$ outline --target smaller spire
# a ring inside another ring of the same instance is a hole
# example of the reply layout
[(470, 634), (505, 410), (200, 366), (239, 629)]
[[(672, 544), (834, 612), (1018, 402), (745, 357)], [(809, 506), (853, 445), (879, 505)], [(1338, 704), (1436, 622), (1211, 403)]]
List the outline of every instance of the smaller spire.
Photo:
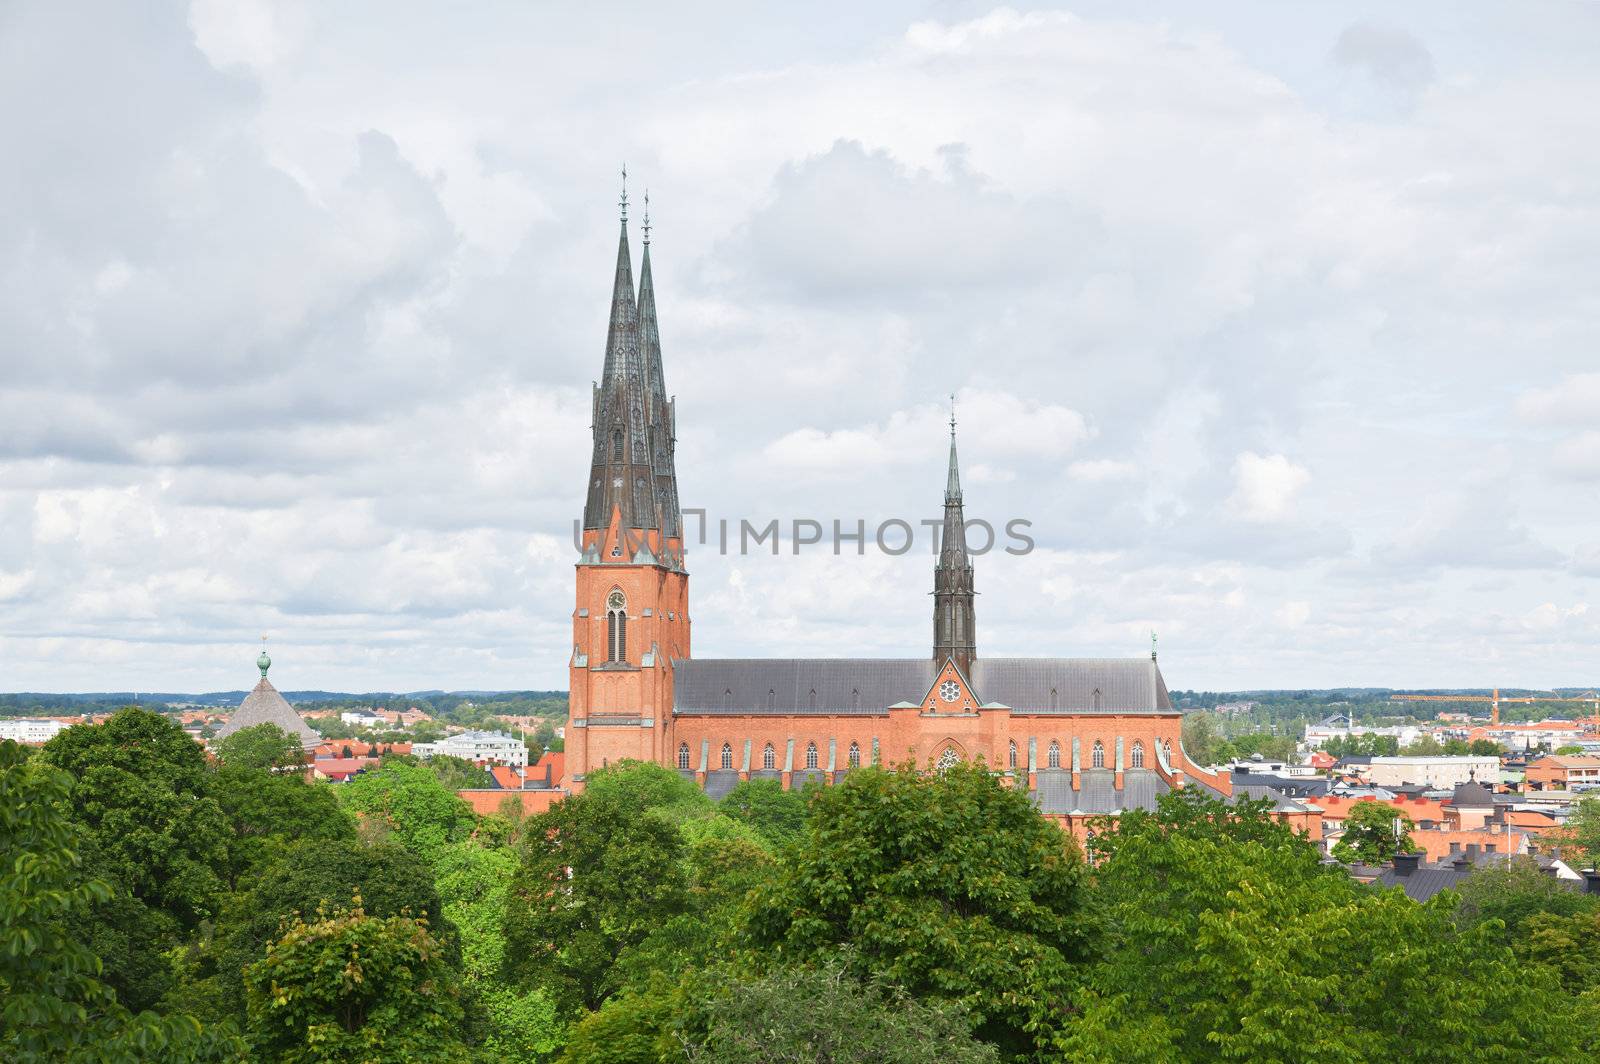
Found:
[(961, 501), (961, 492), (959, 478), (955, 428), (956, 422), (954, 407), (954, 394), (951, 398), (950, 435), (950, 450), (947, 477), (946, 502)]
[(621, 209), (621, 220), (626, 223), (627, 217), (627, 209), (628, 203), (626, 187), (627, 172), (625, 162), (621, 168), (622, 188), (621, 198), (619, 205)]
[(643, 235), (643, 243), (647, 248), (650, 242), (649, 196), (647, 187), (644, 194), (644, 210), (642, 227)]

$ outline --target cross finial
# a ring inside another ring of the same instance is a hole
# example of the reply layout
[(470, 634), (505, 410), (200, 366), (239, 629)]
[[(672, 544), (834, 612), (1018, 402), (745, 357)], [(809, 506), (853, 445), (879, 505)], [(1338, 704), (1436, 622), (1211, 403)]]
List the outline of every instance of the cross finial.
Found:
[(621, 219), (625, 222), (627, 218), (627, 207), (628, 203), (626, 189), (626, 182), (627, 174), (625, 162), (621, 168), (622, 186), (622, 192), (620, 201), (621, 215)]
[(647, 247), (650, 242), (649, 200), (648, 189), (646, 189), (644, 195), (644, 211), (642, 227), (643, 233), (643, 242)]
[(1151, 632), (1151, 656), (1153, 662), (1157, 659), (1157, 634), (1153, 629)]
[(956, 399), (955, 394), (951, 393), (949, 397), (950, 401), (950, 413), (949, 424), (952, 437), (955, 435), (956, 421), (955, 401)]

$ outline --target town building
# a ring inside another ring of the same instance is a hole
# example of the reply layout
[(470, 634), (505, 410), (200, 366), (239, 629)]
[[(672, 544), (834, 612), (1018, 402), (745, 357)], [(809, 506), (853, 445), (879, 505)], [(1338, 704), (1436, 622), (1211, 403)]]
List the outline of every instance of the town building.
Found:
[(1375, 785), (1382, 787), (1412, 784), (1430, 789), (1447, 790), (1475, 779), (1496, 780), (1499, 769), (1499, 759), (1494, 756), (1374, 756), (1368, 766), (1365, 778)]
[(1581, 790), (1593, 787), (1600, 788), (1600, 757), (1583, 755), (1558, 755), (1552, 754), (1530, 762), (1525, 770), (1525, 779), (1528, 785), (1543, 790)]
[(8, 740), (23, 744), (40, 745), (47, 742), (67, 726), (61, 721), (49, 718), (21, 718), (0, 720), (0, 741)]
[(214, 741), (223, 739), (239, 730), (265, 723), (272, 723), (290, 735), (298, 737), (305, 749), (314, 749), (322, 739), (300, 716), (269, 681), (267, 675), (273, 661), (263, 649), (256, 662), (260, 675), (260, 680), (214, 737)]
[(385, 717), (368, 709), (359, 709), (340, 712), (340, 722), (357, 727), (372, 728), (386, 727), (391, 722)]
[(435, 756), (452, 756), (480, 764), (497, 764), (520, 768), (527, 765), (527, 747), (521, 739), (500, 732), (478, 731), (465, 731), (436, 742), (411, 744), (411, 752), (419, 758), (425, 760)]
[[(629, 758), (673, 767), (719, 797), (743, 779), (771, 779), (787, 788), (836, 780), (863, 764), (896, 763), (943, 766), (980, 760), (1030, 794), (1041, 810), (1083, 836), (1091, 818), (1153, 805), (1159, 794), (1191, 785), (1226, 798), (1235, 794), (1229, 775), (1194, 764), (1180, 746), (1181, 713), (1172, 703), (1157, 658), (990, 657), (979, 652), (975, 611), (975, 567), (968, 546), (953, 416), (951, 424), (940, 542), (933, 571), (932, 648), (921, 656), (900, 658), (700, 658), (692, 654), (689, 579), (676, 474), (677, 407), (666, 391), (646, 220), (639, 284), (635, 291), (624, 208), (601, 379), (593, 389), (591, 459), (576, 576), (566, 753), (569, 787), (580, 791), (590, 772)], [(1319, 814), (1276, 793), (1266, 793), (1283, 817), (1313, 831)]]
[(1355, 736), (1378, 736), (1393, 737), (1400, 747), (1408, 746), (1418, 741), (1425, 731), (1416, 725), (1374, 726), (1356, 724), (1349, 715), (1337, 712), (1316, 723), (1307, 725), (1302, 742), (1309, 749), (1319, 749), (1333, 739), (1345, 739)]

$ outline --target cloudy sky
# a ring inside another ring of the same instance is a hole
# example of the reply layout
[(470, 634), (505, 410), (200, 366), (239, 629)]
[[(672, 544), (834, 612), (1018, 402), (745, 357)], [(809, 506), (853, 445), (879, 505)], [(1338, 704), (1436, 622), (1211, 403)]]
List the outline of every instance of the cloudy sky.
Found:
[[(589, 384), (601, 369), (622, 162), (636, 200), (648, 184), (668, 389), (678, 397), (682, 497), (717, 519), (919, 520), (939, 512), (948, 393), (956, 392), (969, 516), (1031, 520), (1038, 550), (978, 560), (980, 654), (1135, 655), (1156, 629), (1173, 688), (1600, 684), (1600, 137), (1600, 5), (1585, 3), (1086, 2), (1010, 8), (963, 2), (610, 4), (10, 3), (0, 8), (0, 690), (212, 689), (248, 686), (260, 634), (271, 634), (279, 686), (372, 689), (565, 687), (575, 554), (569, 544), (587, 473)], [(699, 655), (922, 655), (930, 644), (930, 557), (787, 552), (778, 558), (691, 547), (693, 646)]]

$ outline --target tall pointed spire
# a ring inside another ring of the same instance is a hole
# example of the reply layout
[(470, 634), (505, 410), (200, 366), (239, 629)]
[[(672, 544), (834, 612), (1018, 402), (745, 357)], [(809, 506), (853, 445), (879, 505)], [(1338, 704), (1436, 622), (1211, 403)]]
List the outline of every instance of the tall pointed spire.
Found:
[(638, 306), (639, 331), (647, 394), (647, 435), (657, 516), (655, 527), (659, 528), (664, 539), (681, 538), (681, 515), (675, 476), (675, 404), (666, 393), (650, 256), (649, 227), (649, 194), (645, 194), (644, 233)]
[(935, 568), (934, 657), (937, 662), (952, 657), (961, 670), (970, 676), (971, 663), (976, 658), (973, 566), (966, 542), (963, 501), (959, 479), (953, 399), (950, 423), (951, 440), (939, 558)]
[(620, 513), (622, 529), (654, 527), (654, 508), (648, 468), (643, 376), (639, 344), (638, 309), (635, 301), (627, 227), (626, 170), (624, 166), (619, 240), (602, 379), (594, 389), (592, 415), (593, 449), (591, 480), (586, 504), (584, 526), (588, 530), (604, 530), (610, 526), (613, 516)]

